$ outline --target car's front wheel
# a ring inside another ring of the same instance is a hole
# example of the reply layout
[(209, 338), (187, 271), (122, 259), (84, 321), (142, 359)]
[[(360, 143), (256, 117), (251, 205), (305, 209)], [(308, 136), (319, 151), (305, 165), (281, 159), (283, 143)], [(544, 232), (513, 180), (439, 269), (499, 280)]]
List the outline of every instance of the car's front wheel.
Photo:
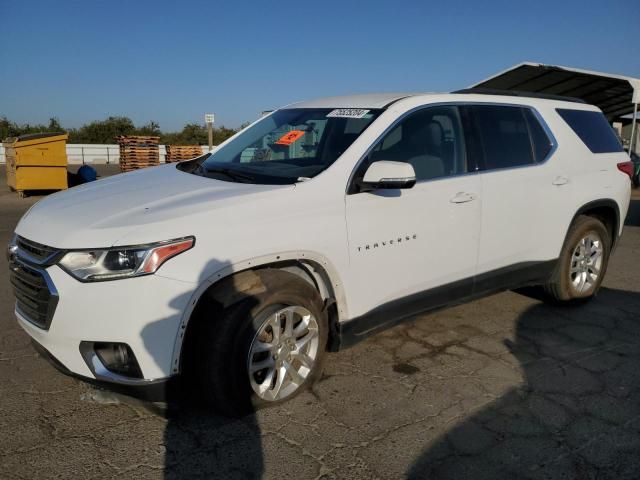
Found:
[(260, 292), (249, 295), (216, 314), (210, 310), (203, 310), (196, 342), (196, 359), (197, 377), (204, 400), (217, 411), (229, 415), (236, 415), (289, 400), (312, 384), (320, 376), (328, 334), (328, 321), (322, 300), (314, 287), (294, 274), (267, 269), (254, 272), (263, 286)]
[(579, 299), (586, 299), (595, 295), (599, 289), (606, 271), (610, 252), (611, 242), (609, 234), (605, 226), (599, 219), (584, 215), (577, 218), (570, 228), (554, 273), (551, 279), (545, 286), (545, 291), (554, 301), (569, 301)]

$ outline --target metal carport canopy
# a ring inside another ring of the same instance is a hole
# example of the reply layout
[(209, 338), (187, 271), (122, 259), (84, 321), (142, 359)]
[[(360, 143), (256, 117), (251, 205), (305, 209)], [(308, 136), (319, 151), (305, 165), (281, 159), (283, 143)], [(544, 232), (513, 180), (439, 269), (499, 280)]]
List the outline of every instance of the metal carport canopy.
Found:
[(481, 88), (520, 91), (572, 97), (580, 99), (601, 109), (611, 123), (622, 116), (634, 113), (634, 108), (640, 101), (640, 79), (618, 75), (585, 70), (561, 66), (524, 62), (508, 69), (472, 86), (472, 88)]

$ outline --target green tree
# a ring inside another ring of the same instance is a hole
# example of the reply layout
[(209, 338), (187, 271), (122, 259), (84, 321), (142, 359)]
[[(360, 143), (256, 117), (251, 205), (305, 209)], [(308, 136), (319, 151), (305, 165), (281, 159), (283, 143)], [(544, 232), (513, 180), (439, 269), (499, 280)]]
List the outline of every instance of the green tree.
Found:
[[(164, 144), (175, 145), (208, 145), (208, 132), (206, 126), (194, 123), (190, 123), (183, 127), (182, 131), (162, 134), (160, 142)], [(213, 129), (213, 144), (218, 145), (236, 133), (238, 131), (223, 126)]]
[(58, 118), (56, 117), (51, 117), (49, 120), (49, 124), (47, 128), (48, 132), (64, 132), (65, 130), (61, 125)]
[(151, 120), (149, 123), (140, 127), (136, 129), (136, 135), (155, 136), (160, 136), (162, 133), (160, 127), (158, 123)]
[[(67, 131), (69, 135), (68, 143), (115, 143), (120, 135), (139, 135), (160, 136), (160, 142), (165, 144), (180, 145), (208, 145), (208, 133), (205, 125), (194, 123), (186, 124), (179, 132), (162, 132), (159, 123), (152, 121), (137, 128), (129, 117), (121, 116), (111, 116), (104, 120), (94, 121), (77, 128), (65, 129), (61, 124), (57, 117), (51, 117), (47, 125), (16, 124), (4, 116), (0, 118), (0, 139), (31, 133), (50, 132), (62, 132)], [(221, 126), (213, 129), (213, 142), (217, 145), (236, 133), (236, 129)]]
[(69, 143), (115, 143), (118, 136), (125, 135), (135, 135), (136, 129), (132, 121), (128, 117), (118, 116), (112, 116), (102, 121), (95, 121), (90, 123), (70, 132)]
[(227, 128), (221, 125), (221, 127), (214, 129), (213, 136), (213, 142), (216, 146), (229, 138), (235, 134), (238, 130)]
[(25, 134), (49, 132), (60, 132), (64, 131), (56, 117), (51, 118), (48, 125), (37, 124), (33, 125), (29, 124), (24, 124), (20, 125), (7, 119), (4, 115), (3, 117), (0, 117), (0, 140), (18, 136)]
[(14, 123), (10, 121), (4, 116), (0, 118), (0, 139), (4, 139), (18, 135), (17, 134), (17, 127)]

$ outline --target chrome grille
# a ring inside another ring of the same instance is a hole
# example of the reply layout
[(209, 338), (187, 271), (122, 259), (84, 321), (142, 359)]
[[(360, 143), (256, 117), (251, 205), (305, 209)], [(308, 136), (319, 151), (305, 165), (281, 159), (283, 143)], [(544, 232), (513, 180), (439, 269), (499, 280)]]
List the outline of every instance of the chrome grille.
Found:
[(27, 258), (27, 259), (40, 264), (48, 262), (57, 255), (60, 251), (54, 248), (46, 246), (42, 244), (25, 239), (24, 237), (18, 236), (16, 239), (16, 244), (19, 250), (19, 255)]
[(58, 302), (58, 294), (48, 274), (44, 269), (44, 265), (53, 263), (60, 251), (19, 237), (16, 240), (17, 250), (9, 256), (10, 280), (16, 299), (16, 309), (21, 315), (35, 325), (43, 329), (48, 329)]

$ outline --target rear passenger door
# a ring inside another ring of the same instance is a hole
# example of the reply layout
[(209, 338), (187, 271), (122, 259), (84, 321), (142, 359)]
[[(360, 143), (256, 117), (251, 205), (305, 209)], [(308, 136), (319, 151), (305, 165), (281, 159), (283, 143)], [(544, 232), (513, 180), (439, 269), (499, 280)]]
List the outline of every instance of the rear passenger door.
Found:
[(527, 267), (526, 263), (547, 260), (546, 235), (547, 219), (563, 194), (562, 173), (557, 165), (548, 160), (555, 147), (555, 141), (537, 112), (532, 107), (490, 104), (469, 106), (464, 109), (474, 127), (470, 140), (470, 148), (477, 160), (483, 192), (481, 230), (478, 258), (478, 282), (484, 281), (481, 274), (515, 266)]

